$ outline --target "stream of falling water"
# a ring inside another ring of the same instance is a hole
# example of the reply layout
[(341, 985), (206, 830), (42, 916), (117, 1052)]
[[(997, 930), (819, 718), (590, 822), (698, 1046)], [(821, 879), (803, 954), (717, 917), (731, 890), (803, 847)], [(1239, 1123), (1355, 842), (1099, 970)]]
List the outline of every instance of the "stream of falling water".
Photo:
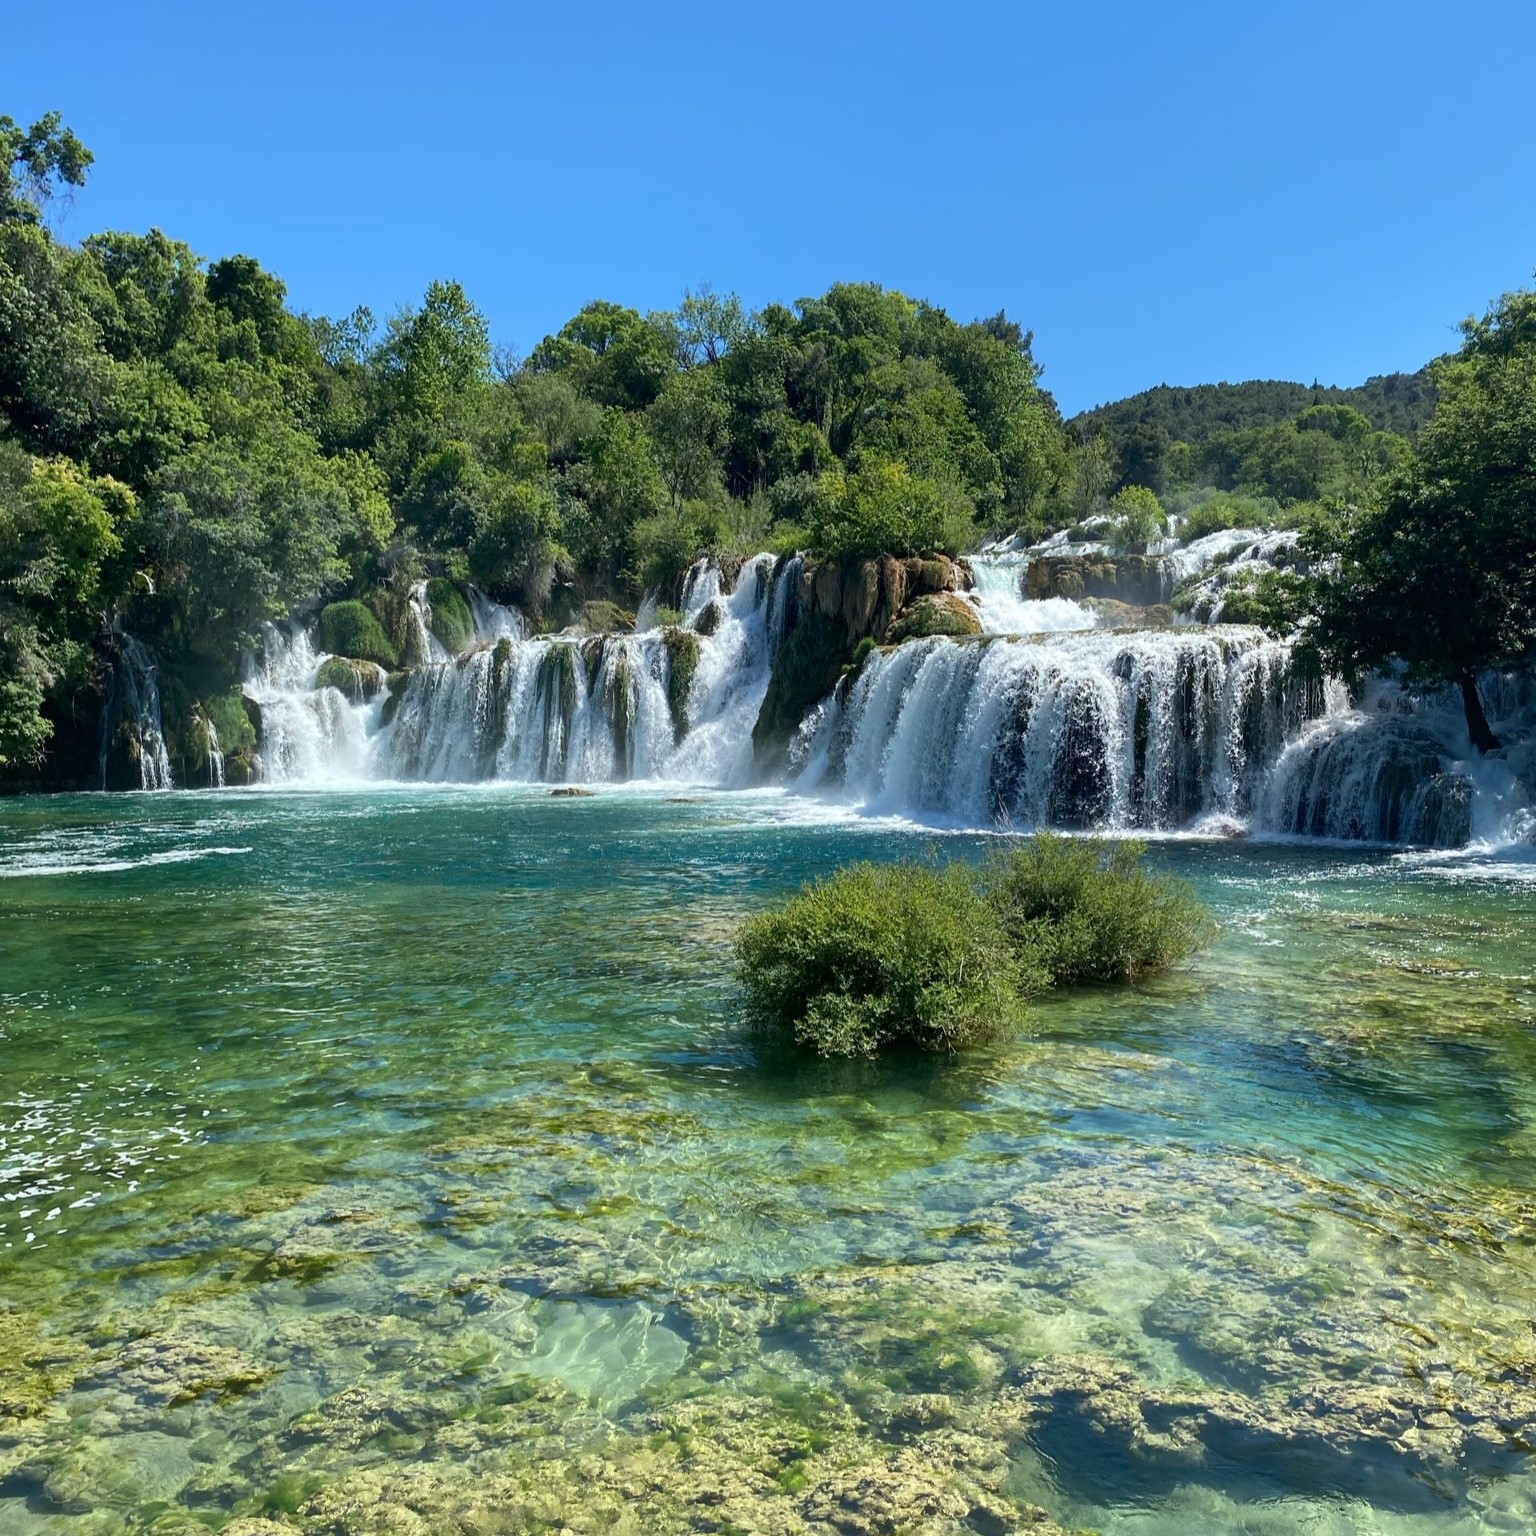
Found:
[[(1063, 598), (1026, 599), (1023, 575), (1038, 551), (1002, 550), (971, 558), (972, 601), (987, 633), (973, 640), (929, 639), (874, 652), (806, 717), (777, 778), (802, 793), (836, 798), (871, 812), (960, 825), (1242, 832), (1452, 846), (1523, 841), (1532, 835), (1528, 766), (1518, 752), (1480, 761), (1468, 744), (1458, 702), (1450, 696), (1413, 699), (1385, 682), (1358, 695), (1299, 671), (1290, 644), (1249, 627), (1199, 623), (1145, 629), (1099, 628), (1092, 605)], [(586, 784), (648, 779), (736, 789), (762, 781), (751, 740), (778, 648), (793, 625), (802, 562), (764, 554), (745, 562), (732, 583), (718, 563), (700, 560), (686, 576), (680, 624), (624, 634), (528, 636), (521, 616), (470, 589), (475, 639), (465, 654), (446, 658), (431, 631), (424, 584), (410, 593), (415, 652), (437, 658), (417, 667), (394, 696), (351, 697), (313, 684), (324, 659), (301, 624), (274, 628), (246, 686), (261, 712), (262, 775), (276, 784), (505, 781)], [(1231, 575), (1292, 559), (1294, 536), (1247, 531), (1214, 533), (1166, 556), (1165, 586), (1186, 581), (1206, 615), (1218, 618)], [(1491, 714), (1516, 725), (1533, 713), (1529, 688), (1489, 678)]]

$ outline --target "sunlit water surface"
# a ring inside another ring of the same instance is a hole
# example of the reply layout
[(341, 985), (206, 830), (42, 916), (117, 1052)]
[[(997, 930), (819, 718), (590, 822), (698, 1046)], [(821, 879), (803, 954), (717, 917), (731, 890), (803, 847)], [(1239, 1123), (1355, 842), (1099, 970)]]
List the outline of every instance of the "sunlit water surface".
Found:
[[(1084, 992), (1038, 1007), (1030, 1037), (953, 1059), (827, 1066), (784, 1058), (744, 1034), (732, 1010), (729, 938), (743, 914), (846, 858), (925, 856), (934, 833), (847, 818), (783, 796), (612, 791), (589, 799), (492, 788), (33, 799), (0, 805), (0, 1530), (11, 1533), (193, 1532), (255, 1517), (312, 1531), (1028, 1531), (1037, 1505), (1063, 1526), (1146, 1536), (1191, 1532), (1466, 1533), (1536, 1527), (1525, 1449), (1536, 1440), (1535, 868), (1503, 860), (1243, 843), (1160, 842), (1151, 860), (1192, 879), (1223, 923), (1220, 943), (1186, 971), (1142, 988)], [(942, 853), (976, 857), (985, 839), (948, 835)]]

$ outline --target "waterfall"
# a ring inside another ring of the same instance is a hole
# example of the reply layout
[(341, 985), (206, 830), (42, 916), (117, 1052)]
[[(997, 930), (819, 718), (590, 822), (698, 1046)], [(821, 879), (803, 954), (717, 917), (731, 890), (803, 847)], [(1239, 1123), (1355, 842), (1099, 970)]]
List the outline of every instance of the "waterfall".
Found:
[[(987, 633), (959, 641), (939, 637), (876, 650), (807, 715), (789, 748), (788, 786), (872, 812), (974, 826), (1240, 831), (1443, 845), (1530, 839), (1536, 752), (1519, 727), (1536, 713), (1536, 689), (1515, 679), (1487, 678), (1484, 698), (1510, 750), (1485, 760), (1471, 751), (1456, 694), (1424, 699), (1384, 682), (1353, 699), (1341, 685), (1305, 675), (1288, 644), (1247, 626), (1196, 624), (1141, 630), (1095, 628), (1091, 608), (1066, 599), (1026, 600), (1023, 576), (1039, 549), (996, 548), (972, 559), (972, 600)], [(425, 588), (412, 591), (417, 653), (436, 656), (367, 701), (315, 684), (325, 659), (300, 623), (271, 628), (245, 685), (260, 714), (260, 770), (267, 781), (297, 783), (362, 780), (563, 783), (651, 780), (733, 787), (757, 782), (752, 739), (780, 643), (799, 621), (803, 559), (762, 554), (733, 569), (705, 559), (688, 570), (681, 588), (681, 623), (626, 634), (529, 636), (520, 614), (469, 588), (476, 643), (457, 658), (432, 651)], [(1200, 580), (1200, 604), (1217, 610), (1235, 573), (1283, 566), (1295, 555), (1293, 534), (1227, 530), (1161, 555), (1167, 580)]]
[(174, 786), (162, 724), (161, 705), (154, 658), (147, 648), (126, 632), (118, 630), (114, 633), (115, 657), (101, 715), (99, 765), (102, 788), (108, 788), (112, 753), (120, 748), (136, 763), (140, 789), (165, 790)]
[(210, 787), (221, 789), (225, 787), (224, 757), (221, 750), (217, 732), (212, 720), (204, 716), (203, 723), (207, 740), (207, 757)]
[(412, 585), (408, 591), (407, 604), (411, 628), (405, 647), (405, 658), (409, 665), (437, 665), (449, 660), (448, 652), (431, 631), (432, 613), (426, 590), (428, 584), (423, 580)]
[(1091, 609), (1067, 598), (1025, 599), (1023, 581), (1030, 558), (1030, 551), (1002, 551), (979, 554), (967, 560), (975, 583), (969, 595), (987, 633), (1020, 635), (1093, 629), (1097, 621)]
[[(1357, 707), (1336, 710), (1288, 743), (1277, 758), (1260, 807), (1260, 823), (1267, 829), (1293, 835), (1457, 847), (1472, 841), (1498, 846), (1532, 842), (1536, 821), (1531, 796), (1508, 757), (1477, 755), (1469, 739), (1458, 692), (1450, 690), (1420, 698), (1409, 697), (1391, 680), (1379, 680), (1369, 686)], [(1485, 690), (1493, 719), (1502, 726), (1528, 707), (1518, 680), (1491, 677)]]
[(269, 782), (349, 781), (368, 777), (368, 735), (380, 712), (382, 702), (364, 703), (351, 700), (335, 687), (314, 688), (314, 680), (325, 654), (315, 652), (309, 633), (297, 620), (283, 626), (267, 625), (260, 657), (248, 659), (244, 692), (258, 707), (260, 718), (259, 766), (262, 778)]
[(1040, 639), (926, 640), (871, 655), (845, 697), (824, 710), (811, 739), (800, 743), (802, 788), (829, 784), (869, 810), (943, 818), (965, 824), (1164, 829), (1217, 817), (1236, 821), (1247, 816), (1265, 772), (1290, 735), (1329, 706), (1324, 689), (1297, 676), (1288, 647), (1254, 629), (1066, 634)]
[(493, 601), (476, 587), (472, 585), (465, 588), (474, 624), (474, 637), (477, 644), (493, 644), (502, 637), (520, 641), (526, 635), (526, 626), (521, 613), (514, 609)]
[(1179, 603), (1198, 623), (1220, 623), (1229, 587), (1270, 570), (1305, 568), (1295, 531), (1230, 530), (1208, 536), (1169, 557), (1178, 583), (1194, 578), (1187, 592), (1187, 604), (1182, 596)]
[(684, 578), (682, 626), (628, 635), (534, 637), (505, 633), (462, 656), (416, 669), (367, 745), (368, 771), (377, 777), (433, 781), (597, 782), (631, 779), (674, 779), (713, 784), (746, 784), (753, 773), (751, 735), (801, 564), (762, 554), (745, 563), (729, 593), (717, 563), (698, 561)]

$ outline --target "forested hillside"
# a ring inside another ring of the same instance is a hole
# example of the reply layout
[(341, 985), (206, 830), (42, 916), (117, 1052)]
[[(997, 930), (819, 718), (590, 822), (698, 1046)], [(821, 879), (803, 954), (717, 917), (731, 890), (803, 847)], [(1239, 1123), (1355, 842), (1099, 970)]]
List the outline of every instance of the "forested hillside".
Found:
[(1274, 467), (1272, 460), (1297, 457), (1291, 429), (1308, 412), (1310, 422), (1343, 420), (1339, 408), (1359, 416), (1361, 429), (1407, 440), (1413, 437), (1435, 409), (1436, 389), (1428, 367), (1416, 373), (1378, 376), (1357, 387), (1344, 388), (1267, 380), (1182, 387), (1163, 385), (1080, 414), (1069, 424), (1078, 441), (1104, 440), (1114, 489), (1140, 484), (1162, 493), (1206, 485), (1287, 499), (1310, 499), (1344, 487), (1334, 465)]
[[(167, 233), (102, 232), (70, 244), (50, 229), (50, 206), (86, 182), (91, 154), (54, 114), (25, 129), (0, 116), (0, 783), (101, 783), (113, 687), (151, 654), (173, 758), (201, 762), (213, 742), (248, 756), (256, 737), (239, 681), (269, 623), (316, 615), (325, 649), (390, 670), (406, 659), (407, 591), (430, 580), (441, 622), (465, 629), (470, 585), (519, 610), (533, 630), (624, 628), (647, 594), (665, 609), (696, 558), (801, 549), (827, 559), (965, 551), (986, 536), (1092, 525), (1094, 538), (1139, 551), (1168, 536), (1173, 513), (1183, 540), (1220, 528), (1301, 527), (1321, 566), (1344, 557), (1361, 590), (1398, 580), (1377, 555), (1381, 508), (1400, 507), (1427, 559), (1453, 483), (1490, 498), (1516, 484), (1506, 521), (1464, 545), (1466, 591), (1524, 591), (1528, 403), (1525, 380), (1530, 295), (1511, 295), (1468, 331), (1460, 358), (1344, 391), (1273, 382), (1152, 390), (1064, 423), (1034, 364), (1030, 333), (1002, 313), (968, 322), (875, 283), (852, 283), (749, 313), (734, 295), (695, 291), (665, 312), (596, 299), (522, 358), (496, 345), (470, 295), (449, 279), (383, 320), (360, 308), (341, 320), (295, 312), (281, 280), (246, 254), (207, 259)], [(1526, 654), (1531, 628), (1508, 603), (1470, 635), (1449, 610), (1418, 672), (1431, 678)], [(1344, 587), (1322, 641), (1348, 666), (1408, 653), (1398, 631), (1349, 636)], [(1454, 432), (1425, 426), (1448, 382), (1464, 401), (1471, 378), (1492, 402), (1487, 423), (1459, 405)], [(1283, 614), (1304, 628), (1313, 591), (1287, 575)], [(1444, 464), (1432, 483), (1413, 453), (1417, 433)]]
[(806, 544), (831, 554), (965, 547), (986, 529), (1047, 524), (1068, 480), (1069, 447), (1053, 400), (1038, 386), (1028, 334), (1003, 315), (963, 325), (929, 304), (865, 283), (749, 314), (733, 296), (689, 293), (675, 311), (647, 313), (596, 300), (521, 360), (493, 347), (484, 318), (457, 282), (433, 282), (421, 301), (381, 321), (362, 308), (340, 321), (293, 312), (280, 279), (243, 254), (208, 261), (169, 234), (108, 232), (71, 246), (50, 234), (44, 214), (54, 193), (84, 184), (92, 156), (54, 116), (26, 129), (0, 118), (0, 749), (0, 764), (35, 764), (62, 733), (85, 733), (100, 701), (102, 653), (122, 629), (155, 648), (170, 719), (208, 720), (240, 736), (239, 661), (267, 623), (325, 599), (368, 595), (385, 628), (406, 586), (426, 575), (476, 583), (546, 627), (572, 622), (594, 598), (632, 609), (648, 588), (666, 597), (695, 556)]

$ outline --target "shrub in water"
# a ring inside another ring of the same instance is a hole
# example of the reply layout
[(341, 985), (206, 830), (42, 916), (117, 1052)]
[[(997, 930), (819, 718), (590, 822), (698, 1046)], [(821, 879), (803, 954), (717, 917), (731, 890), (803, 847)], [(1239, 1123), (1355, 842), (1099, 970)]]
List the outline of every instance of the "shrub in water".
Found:
[(892, 1044), (949, 1049), (1013, 1028), (1022, 1020), (1024, 994), (1033, 978), (1023, 973), (994, 909), (979, 895), (968, 872), (958, 867), (854, 864), (804, 889), (784, 906), (749, 919), (736, 938), (737, 969), (751, 1020), (829, 1056), (870, 1056)]
[(1021, 960), (1045, 973), (1052, 984), (1128, 979), (1168, 969), (1207, 943), (1214, 929), (1192, 889), (1183, 882), (1150, 874), (1142, 867), (1145, 846), (1134, 841), (1106, 842), (1096, 839), (1070, 839), (1043, 833), (993, 856), (983, 871), (983, 890)]

